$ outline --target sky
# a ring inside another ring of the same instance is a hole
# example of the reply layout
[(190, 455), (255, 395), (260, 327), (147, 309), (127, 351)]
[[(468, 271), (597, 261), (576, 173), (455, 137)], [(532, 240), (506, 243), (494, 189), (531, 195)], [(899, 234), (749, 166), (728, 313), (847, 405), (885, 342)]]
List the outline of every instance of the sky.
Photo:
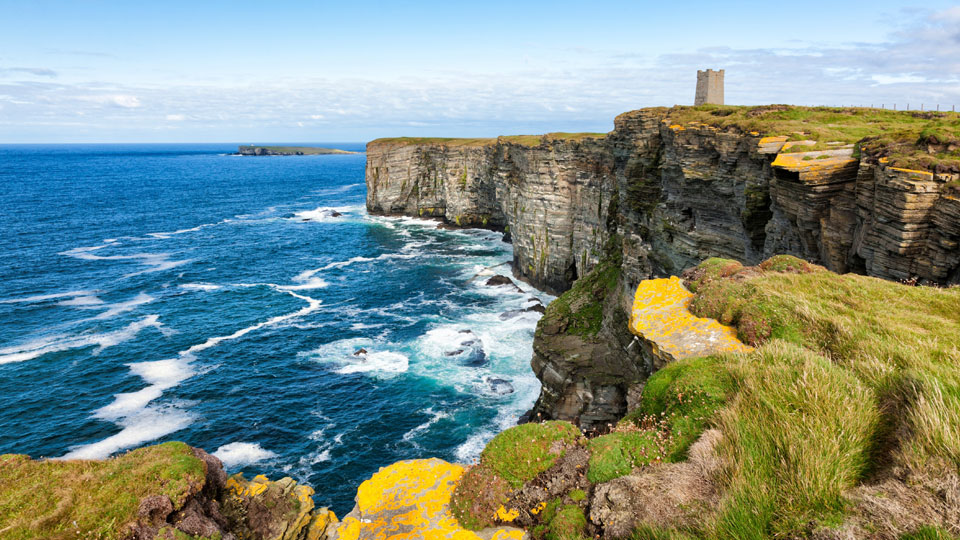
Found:
[(365, 141), (384, 136), (488, 136), (565, 131), (610, 131), (616, 114), (643, 107), (693, 103), (697, 69), (725, 69), (727, 104), (863, 105), (960, 109), (960, 5), (957, 1), (891, 2), (879, 1), (736, 2), (563, 0), (543, 1), (297, 2), (195, 1), (185, 2), (0, 0), (0, 143), (139, 142), (280, 142)]

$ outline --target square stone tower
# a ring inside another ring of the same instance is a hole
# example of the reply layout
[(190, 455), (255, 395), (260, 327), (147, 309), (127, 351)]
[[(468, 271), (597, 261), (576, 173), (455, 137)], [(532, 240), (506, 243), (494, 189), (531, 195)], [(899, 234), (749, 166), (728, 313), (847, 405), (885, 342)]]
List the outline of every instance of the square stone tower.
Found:
[(706, 70), (698, 70), (696, 92), (694, 105), (713, 104), (724, 105), (724, 70), (717, 70), (708, 69)]

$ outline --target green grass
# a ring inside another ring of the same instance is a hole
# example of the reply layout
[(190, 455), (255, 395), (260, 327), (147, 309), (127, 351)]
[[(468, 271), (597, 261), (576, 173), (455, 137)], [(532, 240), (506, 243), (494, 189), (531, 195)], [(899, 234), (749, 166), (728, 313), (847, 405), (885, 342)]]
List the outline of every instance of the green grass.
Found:
[(676, 462), (685, 460), (689, 448), (709, 425), (719, 409), (735, 395), (735, 381), (722, 361), (710, 358), (693, 358), (674, 362), (653, 374), (648, 380), (642, 393), (640, 406), (626, 415), (612, 433), (591, 439), (588, 444), (591, 452), (588, 474), (590, 482), (601, 483), (630, 473), (633, 468), (658, 462)]
[(12, 540), (39, 538), (57, 539), (68, 538), (121, 538), (125, 525), (135, 521), (141, 498), (150, 495), (167, 495), (179, 507), (192, 489), (203, 484), (204, 466), (202, 461), (193, 456), (190, 447), (177, 441), (135, 450), (113, 459), (102, 461), (75, 460), (71, 461), (33, 461), (26, 456), (9, 454), (0, 456), (0, 537)]
[(550, 451), (554, 444), (568, 445), (577, 443), (582, 437), (577, 427), (566, 421), (549, 421), (542, 423), (529, 423), (519, 425), (504, 431), (494, 437), (481, 453), (481, 462), (507, 481), (512, 488), (518, 488), (541, 472), (550, 468), (563, 453), (562, 451), (555, 453)]
[(545, 537), (548, 540), (574, 540), (581, 537), (586, 527), (586, 517), (583, 510), (579, 506), (573, 505), (566, 505), (559, 509), (547, 525)]
[(543, 325), (555, 323), (567, 333), (589, 339), (595, 338), (601, 329), (603, 318), (603, 305), (607, 296), (615, 291), (620, 272), (621, 261), (621, 253), (618, 246), (619, 238), (613, 237), (608, 243), (604, 256), (590, 272), (574, 282), (573, 286), (549, 304), (543, 318)]
[(541, 135), (509, 135), (491, 138), (452, 138), (430, 137), (401, 137), (376, 139), (367, 144), (372, 145), (387, 145), (394, 146), (417, 145), (432, 145), (452, 147), (477, 147), (490, 146), (500, 143), (507, 143), (531, 147), (540, 146), (543, 142), (564, 141), (579, 142), (590, 139), (604, 139), (608, 134), (591, 132), (573, 133), (554, 132)]
[(782, 105), (756, 106), (728, 106), (707, 105), (695, 107), (679, 106), (666, 110), (669, 123), (687, 126), (691, 121), (723, 129), (734, 128), (746, 133), (755, 132), (762, 136), (788, 136), (790, 140), (812, 140), (818, 142), (817, 146), (793, 148), (792, 151), (811, 151), (831, 148), (827, 142), (858, 143), (871, 156), (889, 158), (892, 166), (937, 170), (960, 168), (960, 150), (947, 151), (944, 143), (960, 141), (960, 114), (910, 111), (897, 111), (865, 108), (805, 107)]
[(740, 337), (760, 348), (752, 353), (719, 359), (736, 380), (737, 397), (717, 415), (716, 424), (725, 436), (718, 450), (727, 465), (720, 481), (724, 496), (709, 532), (716, 537), (761, 538), (810, 534), (812, 527), (838, 525), (849, 509), (842, 493), (860, 483), (880, 464), (893, 462), (910, 470), (960, 466), (960, 288), (910, 287), (860, 275), (838, 275), (784, 255), (754, 267), (732, 271), (738, 265), (713, 259), (693, 274), (691, 288), (697, 291), (691, 308), (699, 315), (716, 318), (736, 326)]
[(588, 445), (590, 452), (589, 466), (587, 476), (589, 481), (595, 483), (603, 483), (628, 474), (635, 468), (651, 463), (663, 461), (666, 456), (666, 442), (661, 431), (652, 429), (623, 432), (613, 432), (590, 439)]
[(451, 498), (450, 506), (453, 514), (461, 526), (470, 530), (480, 530), (494, 524), (494, 515), (499, 506), (506, 503), (510, 490), (519, 488), (545, 470), (549, 469), (564, 452), (562, 447), (581, 442), (582, 436), (578, 428), (569, 422), (550, 421), (542, 423), (529, 423), (516, 426), (502, 432), (492, 439), (481, 453), (480, 463), (467, 471), (461, 478)]
[(901, 536), (899, 540), (957, 540), (957, 536), (953, 535), (939, 527), (929, 526), (925, 526), (913, 532)]

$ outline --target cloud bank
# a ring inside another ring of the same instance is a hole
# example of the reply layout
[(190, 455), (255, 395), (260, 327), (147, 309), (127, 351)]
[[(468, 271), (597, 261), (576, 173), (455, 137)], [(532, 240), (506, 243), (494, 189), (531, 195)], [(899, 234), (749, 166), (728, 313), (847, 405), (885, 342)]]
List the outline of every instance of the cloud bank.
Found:
[(535, 59), (523, 68), (497, 73), (472, 73), (452, 70), (440, 73), (412, 73), (400, 78), (329, 78), (298, 75), (280, 80), (251, 80), (230, 84), (135, 86), (107, 82), (60, 83), (52, 69), (0, 66), (0, 142), (95, 140), (167, 141), (182, 140), (364, 140), (379, 136), (424, 133), (467, 136), (551, 130), (606, 130), (612, 128), (612, 117), (621, 112), (646, 106), (692, 103), (696, 69), (726, 68), (726, 101), (739, 104), (777, 103), (893, 106), (960, 108), (960, 7), (936, 13), (903, 27), (881, 43), (852, 43), (842, 47), (799, 46), (787, 49), (747, 49), (715, 48), (652, 57), (636, 53), (558, 49), (554, 57)]

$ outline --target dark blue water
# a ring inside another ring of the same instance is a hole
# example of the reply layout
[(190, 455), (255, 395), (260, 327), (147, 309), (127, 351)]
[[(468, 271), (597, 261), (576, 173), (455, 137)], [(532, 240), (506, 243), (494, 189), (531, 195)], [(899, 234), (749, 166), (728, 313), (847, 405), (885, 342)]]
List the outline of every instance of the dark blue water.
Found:
[[(99, 458), (144, 445), (175, 439), (218, 453), (230, 470), (292, 477), (318, 487), (317, 502), (343, 513), (352, 508), (356, 487), (380, 467), (401, 459), (435, 456), (460, 462), (472, 460), (492, 434), (510, 424), (533, 403), (539, 387), (528, 366), (536, 312), (503, 319), (502, 313), (530, 306), (529, 297), (550, 298), (524, 285), (525, 293), (483, 285), (489, 274), (509, 274), (510, 248), (492, 231), (439, 231), (431, 221), (367, 216), (365, 211), (364, 156), (238, 157), (234, 145), (74, 145), (0, 147), (0, 453)], [(337, 145), (360, 151), (363, 145)]]

